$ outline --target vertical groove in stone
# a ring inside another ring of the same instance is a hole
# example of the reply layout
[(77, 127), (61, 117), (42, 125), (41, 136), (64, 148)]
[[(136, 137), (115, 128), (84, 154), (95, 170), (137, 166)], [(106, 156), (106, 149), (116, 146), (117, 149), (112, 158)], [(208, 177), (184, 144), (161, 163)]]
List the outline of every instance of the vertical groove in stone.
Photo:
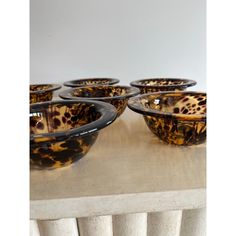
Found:
[(146, 236), (147, 234), (147, 213), (136, 213), (138, 214), (133, 214), (119, 215), (113, 216), (113, 235), (116, 236)]
[(96, 217), (80, 218), (78, 220), (79, 230), (80, 236), (113, 236), (112, 225), (112, 216), (100, 216)]
[(38, 225), (40, 233), (40, 236), (76, 236), (80, 235), (78, 233), (77, 223), (75, 218), (66, 218), (68, 219), (51, 220), (45, 221), (47, 220), (38, 221)]
[(183, 213), (182, 218), (181, 231), (180, 236), (205, 236), (206, 234), (206, 209), (204, 208), (200, 209), (188, 210), (184, 210)]
[(30, 236), (40, 236), (38, 225), (37, 221), (35, 220), (30, 220)]
[(181, 221), (182, 217), (182, 213), (181, 209), (176, 211), (167, 211), (163, 212), (149, 213), (148, 216), (148, 221), (147, 219), (148, 224), (147, 229), (148, 227), (148, 231), (147, 235), (150, 236), (178, 236), (180, 235)]

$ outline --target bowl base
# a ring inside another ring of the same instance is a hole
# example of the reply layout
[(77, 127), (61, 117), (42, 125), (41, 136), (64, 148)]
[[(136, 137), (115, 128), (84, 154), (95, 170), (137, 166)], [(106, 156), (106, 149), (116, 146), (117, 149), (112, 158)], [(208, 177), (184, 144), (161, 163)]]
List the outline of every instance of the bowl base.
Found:
[(64, 167), (68, 166), (84, 157), (87, 153), (96, 140), (98, 135), (98, 131), (96, 133), (82, 137), (72, 137), (65, 141), (53, 142), (55, 143), (49, 142), (40, 147), (39, 143), (37, 148), (31, 143), (30, 160), (31, 169), (55, 169)]

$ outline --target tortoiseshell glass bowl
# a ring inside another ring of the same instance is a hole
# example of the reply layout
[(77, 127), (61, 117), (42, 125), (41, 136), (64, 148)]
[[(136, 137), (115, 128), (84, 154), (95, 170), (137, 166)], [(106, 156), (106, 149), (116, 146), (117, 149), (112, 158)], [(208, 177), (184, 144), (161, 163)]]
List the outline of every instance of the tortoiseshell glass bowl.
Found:
[(141, 94), (157, 92), (164, 91), (184, 91), (188, 87), (196, 85), (196, 81), (187, 79), (173, 78), (151, 78), (149, 79), (145, 79), (133, 81), (129, 84), (132, 86), (139, 88)]
[(203, 143), (206, 139), (206, 93), (200, 92), (192, 92), (183, 91), (179, 92), (163, 92), (140, 95), (129, 100), (128, 107), (134, 111), (143, 114), (146, 123), (150, 130), (162, 140), (168, 144), (185, 145), (190, 145)]
[(55, 84), (31, 84), (30, 87), (30, 104), (40, 102), (51, 101), (53, 96), (53, 91), (59, 90), (61, 87), (61, 85)]
[(71, 89), (66, 90), (59, 94), (60, 97), (64, 99), (82, 99), (97, 100), (109, 103), (116, 107), (117, 112), (119, 117), (122, 113), (123, 113), (127, 105), (128, 99), (133, 96), (138, 95), (140, 91), (136, 88), (128, 86), (123, 86), (117, 85), (113, 86), (109, 85), (100, 85), (98, 86), (89, 86)]
[(120, 82), (119, 79), (113, 78), (83, 78), (85, 79), (80, 79), (68, 81), (63, 84), (65, 86), (74, 88), (76, 87), (80, 87), (94, 85), (112, 85), (116, 84)]
[(117, 115), (116, 109), (111, 105), (103, 102), (93, 101), (84, 101), (76, 100), (64, 101), (55, 101), (32, 104), (30, 107), (30, 158), (31, 168), (36, 169), (52, 169), (67, 166), (83, 157), (89, 150), (97, 138), (99, 130), (107, 126), (113, 122)]

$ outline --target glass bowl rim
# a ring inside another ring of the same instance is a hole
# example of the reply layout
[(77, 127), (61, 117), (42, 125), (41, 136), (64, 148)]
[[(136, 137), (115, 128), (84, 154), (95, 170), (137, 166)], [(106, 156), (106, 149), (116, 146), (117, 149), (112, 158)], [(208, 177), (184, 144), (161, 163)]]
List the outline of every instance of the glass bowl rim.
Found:
[(62, 86), (59, 84), (48, 84), (44, 83), (46, 84), (30, 84), (30, 86), (49, 86), (47, 85), (53, 86), (46, 89), (39, 90), (33, 91), (30, 90), (30, 94), (38, 94), (54, 91), (60, 89)]
[(39, 112), (45, 108), (49, 107), (51, 105), (57, 104), (62, 105), (71, 104), (71, 105), (80, 103), (84, 103), (90, 105), (90, 104), (95, 106), (98, 112), (100, 112), (101, 116), (96, 120), (89, 123), (85, 125), (62, 131), (55, 132), (51, 133), (33, 134), (30, 134), (30, 140), (32, 141), (38, 138), (68, 138), (76, 136), (80, 137), (88, 135), (98, 131), (107, 126), (113, 122), (114, 122), (117, 117), (117, 112), (114, 106), (108, 103), (103, 102), (99, 101), (74, 100), (53, 100), (55, 101), (51, 101), (31, 104), (30, 107), (30, 114)]
[[(144, 107), (140, 102), (140, 98), (146, 98), (153, 95), (172, 94), (187, 94), (185, 95), (192, 94), (197, 94), (195, 95), (201, 94), (207, 96), (206, 92), (196, 91), (163, 91), (161, 92), (157, 92), (145, 94), (142, 94), (132, 98), (130, 98), (127, 105), (132, 110), (143, 115), (159, 117), (164, 118), (170, 118), (180, 120), (199, 121), (206, 121), (206, 114), (181, 114), (177, 113), (165, 112), (158, 110)], [(133, 104), (133, 102), (137, 102), (139, 104)]]
[[(129, 98), (136, 95), (140, 94), (140, 90), (137, 88), (131, 86), (121, 85), (97, 85), (95, 86), (86, 86), (75, 88), (73, 88), (65, 90), (59, 94), (59, 98), (60, 97), (63, 99), (77, 99), (96, 100), (105, 100), (103, 101), (109, 100), (113, 100), (120, 99)], [(116, 96), (110, 97), (75, 97), (70, 93), (78, 89), (94, 88), (99, 88), (97, 87), (106, 88), (110, 87), (115, 88), (121, 88), (130, 89), (130, 92), (123, 95)]]
[(91, 77), (87, 78), (84, 78), (72, 80), (67, 81), (63, 83), (64, 86), (69, 87), (83, 87), (88, 85), (78, 84), (75, 82), (79, 82), (88, 81), (105, 80), (109, 80), (109, 85), (112, 85), (120, 82), (120, 80), (116, 78), (104, 77)]
[[(197, 84), (197, 81), (184, 78), (180, 78), (162, 77), (156, 77), (154, 78), (149, 78), (137, 80), (130, 82), (131, 87), (132, 86), (139, 87), (156, 88), (167, 88), (184, 87), (188, 87), (193, 86)], [(148, 80), (159, 81), (163, 80), (172, 81), (181, 81), (185, 82), (184, 84), (180, 84), (164, 85), (150, 85), (140, 84), (140, 82), (150, 81)]]

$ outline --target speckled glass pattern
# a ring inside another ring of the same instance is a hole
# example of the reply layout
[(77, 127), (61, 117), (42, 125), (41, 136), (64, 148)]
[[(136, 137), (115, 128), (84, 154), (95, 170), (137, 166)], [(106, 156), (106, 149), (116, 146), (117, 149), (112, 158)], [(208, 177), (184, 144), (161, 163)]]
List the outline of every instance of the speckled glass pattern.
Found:
[(51, 101), (53, 97), (53, 91), (57, 90), (61, 88), (61, 85), (55, 84), (31, 84), (30, 87), (30, 104), (40, 102)]
[(82, 99), (97, 100), (106, 102), (111, 104), (115, 106), (119, 116), (123, 113), (127, 105), (128, 99), (133, 96), (139, 94), (139, 89), (137, 88), (132, 87), (128, 86), (122, 86), (116, 85), (112, 86), (106, 85), (102, 85), (100, 86), (89, 86), (78, 88), (70, 89), (63, 92), (59, 94), (60, 97), (64, 99)]
[(30, 156), (31, 168), (42, 169), (52, 169), (67, 166), (83, 157), (89, 150), (97, 138), (99, 130), (105, 127), (113, 122), (117, 115), (116, 109), (111, 105), (103, 102), (89, 101), (75, 101), (71, 100), (69, 101), (57, 101), (33, 104), (30, 107)]
[(94, 85), (113, 85), (119, 83), (119, 79), (113, 78), (83, 78), (85, 79), (80, 79), (68, 81), (63, 84), (64, 86), (71, 87), (80, 87)]
[(199, 144), (205, 142), (206, 138), (206, 132), (207, 128), (206, 123), (206, 102), (207, 100), (206, 93), (200, 92), (189, 92), (186, 91), (182, 92), (163, 92), (141, 95), (130, 99), (128, 103), (129, 108), (136, 112), (143, 114), (146, 123), (150, 130), (162, 140), (168, 144), (187, 145)]
[(157, 92), (164, 91), (183, 91), (187, 89), (188, 87), (196, 85), (196, 81), (187, 79), (173, 78), (152, 78), (148, 79), (145, 79), (133, 81), (129, 84), (132, 86), (139, 88), (141, 94)]

